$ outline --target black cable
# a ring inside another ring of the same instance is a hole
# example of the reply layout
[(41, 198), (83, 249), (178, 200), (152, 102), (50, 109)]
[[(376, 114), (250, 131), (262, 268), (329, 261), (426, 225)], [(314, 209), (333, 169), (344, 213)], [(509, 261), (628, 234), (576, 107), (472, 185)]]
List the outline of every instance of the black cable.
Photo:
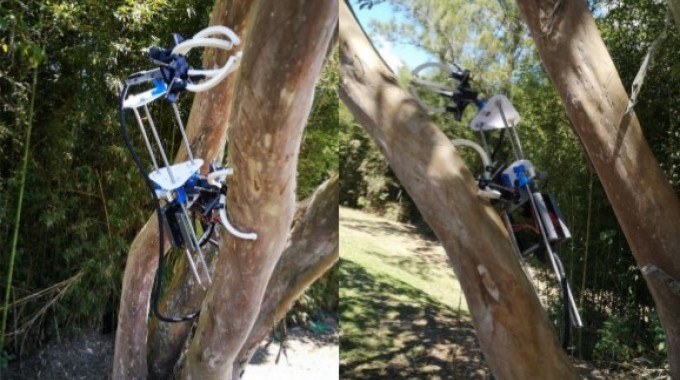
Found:
[(499, 136), (498, 140), (490, 156), (490, 161), (493, 163), (495, 160), (495, 156), (496, 154), (499, 150), (502, 142), (504, 138), (505, 133), (505, 129), (502, 129)]
[(127, 130), (124, 107), (123, 105), (130, 85), (126, 83), (121, 92), (119, 107), (121, 128), (125, 143), (151, 194), (159, 223), (159, 252), (158, 265), (152, 290), (151, 297), (152, 308), (155, 316), (161, 321), (170, 323), (192, 321), (199, 315), (200, 311), (181, 317), (169, 317), (162, 314), (159, 309), (159, 296), (162, 286), (162, 281), (164, 266), (164, 237), (163, 214), (160, 206), (160, 202), (154, 188), (153, 184), (150, 180), (142, 162), (134, 148)]

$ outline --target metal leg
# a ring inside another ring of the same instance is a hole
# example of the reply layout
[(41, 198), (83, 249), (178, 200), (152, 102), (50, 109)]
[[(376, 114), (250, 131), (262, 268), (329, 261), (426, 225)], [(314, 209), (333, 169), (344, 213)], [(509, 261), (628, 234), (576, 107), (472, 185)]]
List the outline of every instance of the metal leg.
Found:
[(529, 279), (536, 296), (540, 302), (540, 297), (536, 288), (534, 284), (533, 277), (529, 272), (525, 266), (527, 265), (523, 259), (522, 254), (512, 229), (512, 225), (509, 218), (509, 214), (502, 210), (501, 215), (502, 219), (509, 234), (514, 251), (520, 263), (520, 265), (527, 279)]
[(192, 164), (193, 164), (194, 158), (190, 145), (189, 141), (186, 134), (183, 122), (182, 122), (180, 113), (176, 103), (173, 102), (172, 105), (177, 121), (179, 125), (184, 144), (187, 151), (188, 156)]
[[(537, 222), (542, 239), (546, 250), (546, 254), (548, 257), (554, 270), (558, 283), (561, 283), (562, 279), (566, 277), (564, 270), (558, 257), (553, 251), (547, 238), (545, 228), (538, 213), (537, 208), (530, 189), (527, 184), (524, 189), (530, 194), (529, 199), (533, 213)], [(570, 288), (567, 281), (566, 293), (564, 301), (570, 305), (572, 320), (572, 324), (578, 327), (582, 327), (582, 322)]]
[(479, 133), (480, 133), (480, 137), (482, 141), (484, 150), (485, 151), (487, 156), (490, 156), (487, 142), (486, 137), (483, 130), (480, 130)]
[(169, 176), (172, 182), (174, 183), (175, 179), (170, 168), (170, 165), (165, 152), (162, 146), (161, 141), (154, 123), (150, 113), (148, 109), (147, 105), (144, 105), (144, 109), (150, 125), (153, 134), (159, 149), (162, 158)]
[(202, 283), (199, 275), (197, 271), (195, 263), (188, 248), (185, 248), (185, 253), (189, 262), (191, 268), (195, 279), (196, 279), (197, 283), (202, 286)]
[(510, 125), (508, 124), (506, 116), (500, 102), (495, 103), (499, 110), (502, 119), (504, 124), (510, 135), (510, 140), (512, 148), (517, 160), (523, 159), (524, 158), (520, 142), (516, 134), (514, 129), (514, 125)]
[[(583, 325), (571, 290), (568, 282), (565, 278), (566, 296), (565, 302), (568, 302), (571, 320), (572, 324), (577, 327), (582, 327)], [(559, 257), (555, 254), (554, 258), (561, 272), (563, 278), (566, 277), (563, 265)]]
[[(200, 246), (194, 230), (193, 225), (192, 224), (188, 230), (190, 235), (189, 237), (192, 241), (191, 245), (195, 247), (199, 259), (204, 268), (204, 271), (209, 284), (211, 284), (212, 280), (210, 275), (209, 270)], [(186, 215), (187, 220), (191, 220), (188, 215), (187, 211), (184, 204), (181, 204), (182, 212)], [(188, 246), (187, 242), (184, 244)]]
[(509, 216), (507, 212), (503, 211), (502, 213), (501, 211), (501, 216), (505, 225), (506, 228), (510, 236), (513, 249), (513, 250), (520, 261), (522, 258), (521, 252), (517, 241), (513, 231), (511, 222), (510, 221)]
[(149, 140), (142, 120), (137, 108), (132, 108), (134, 113), (147, 148), (155, 170), (159, 170), (159, 168)]

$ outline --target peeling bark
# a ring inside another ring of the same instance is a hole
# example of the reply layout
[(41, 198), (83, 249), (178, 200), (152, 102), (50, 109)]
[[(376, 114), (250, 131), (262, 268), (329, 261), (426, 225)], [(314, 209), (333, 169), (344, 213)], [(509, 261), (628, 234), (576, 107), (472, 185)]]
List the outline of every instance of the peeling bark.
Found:
[(237, 80), (229, 133), (229, 162), (236, 169), (227, 194), (230, 207), (230, 218), (239, 229), (258, 232), (258, 239), (254, 241), (241, 240), (225, 235), (216, 264), (214, 280), (206, 295), (195, 335), (188, 352), (181, 378), (192, 379), (231, 379), (233, 363), (246, 340), (256, 320), (268, 281), (285, 245), (295, 206), (295, 177), (301, 137), (312, 103), (315, 82), (321, 70), (327, 48), (337, 22), (337, 1), (281, 1), (260, 1), (256, 4), (253, 24), (259, 26), (252, 30), (244, 48), (240, 72)]
[(242, 371), (257, 347), (258, 343), (262, 341), (276, 324), (282, 319), (305, 290), (336, 263), (339, 257), (339, 237), (338, 233), (339, 217), (338, 201), (339, 197), (339, 177), (336, 173), (316, 190), (310, 198), (299, 205), (296, 212), (295, 221), (286, 246), (268, 283), (257, 320), (251, 331), (234, 364), (233, 379), (239, 379)]
[[(680, 280), (680, 235), (677, 230), (680, 223), (680, 203), (649, 147), (634, 113), (625, 114), (628, 96), (585, 1), (562, 1), (562, 5), (552, 10), (549, 2), (518, 0), (519, 7), (532, 33), (544, 66), (564, 104), (575, 133), (581, 141), (599, 177), (636, 260), (643, 273), (653, 298), (666, 335), (671, 374), (673, 378), (680, 378), (680, 296), (674, 293), (672, 285), (653, 274), (664, 273), (664, 278)], [(545, 20), (551, 20), (551, 27), (547, 29)], [(659, 270), (644, 270), (654, 268)]]
[[(337, 210), (339, 191), (339, 176), (336, 174), (316, 189), (313, 195), (297, 205), (292, 229), (286, 246), (267, 286), (258, 318), (251, 332), (234, 365), (233, 377), (238, 380), (257, 344), (265, 338), (271, 327), (281, 320), (305, 290), (336, 263), (339, 257), (338, 236), (338, 228), (339, 218)], [(149, 374), (151, 378), (168, 379), (184, 347), (192, 325), (186, 324), (160, 324), (164, 329), (162, 335), (150, 333), (149, 352)], [(201, 304), (206, 293), (199, 287), (184, 289), (181, 285), (192, 275), (187, 265), (179, 265), (181, 274), (175, 276), (168, 290), (170, 308), (180, 314), (194, 312)], [(207, 256), (209, 264), (215, 257)]]
[(508, 235), (498, 215), (488, 203), (476, 197), (477, 185), (455, 148), (408, 92), (400, 88), (396, 78), (379, 58), (358, 25), (347, 4), (340, 2), (340, 97), (375, 142), (445, 249), (466, 297), (482, 350), (495, 377), (502, 379), (527, 379), (537, 377), (555, 379), (577, 378), (576, 372), (565, 353), (560, 347), (555, 331), (512, 250)]
[(147, 371), (146, 352), (146, 324), (149, 311), (149, 298), (158, 261), (158, 222), (155, 213), (140, 231), (131, 245), (124, 274), (115, 345), (113, 369), (113, 380), (140, 379), (145, 379)]
[[(206, 157), (203, 172), (208, 172), (208, 166), (212, 160), (221, 160), (225, 146), (234, 85), (238, 70), (221, 82), (209, 92), (196, 94), (188, 121), (187, 134), (192, 145), (192, 149), (198, 157)], [(154, 318), (150, 321), (147, 359), (150, 379), (166, 379), (172, 371), (193, 324), (189, 323), (163, 323)], [(175, 315), (186, 315), (194, 312), (200, 308), (206, 292), (201, 286), (184, 287), (193, 275), (183, 257), (179, 262), (169, 288), (160, 304), (161, 311), (167, 314), (168, 310)], [(230, 27), (243, 41), (236, 49), (241, 49), (247, 38), (247, 30), (250, 22), (252, 5), (250, 1), (242, 0), (228, 0), (217, 2), (212, 12), (210, 25), (224, 25)], [(227, 52), (220, 49), (207, 49), (202, 62), (204, 67), (210, 67), (217, 62), (221, 64), (226, 61), (233, 51)], [(209, 267), (212, 263), (216, 249), (208, 246), (204, 253)], [(176, 161), (186, 160), (186, 152), (182, 146), (177, 155)]]
[[(113, 380), (144, 379), (147, 375), (147, 322), (149, 310), (149, 299), (158, 262), (158, 222), (154, 214), (137, 235), (131, 245), (124, 274), (114, 355)], [(207, 171), (207, 165), (221, 155), (225, 146), (227, 122), (229, 115), (235, 72), (210, 91), (195, 95), (191, 114), (187, 124), (187, 133), (195, 155), (204, 159), (206, 163), (202, 170)], [(243, 0), (225, 0), (217, 3), (213, 11), (211, 21), (223, 23), (238, 33), (245, 31), (251, 2)], [(202, 65), (210, 68), (218, 59), (220, 63), (225, 61), (228, 53), (220, 51), (216, 53), (208, 48)], [(182, 145), (175, 160), (182, 160), (187, 157)], [(165, 252), (167, 253), (169, 246), (166, 241)], [(225, 24), (230, 20), (234, 24)]]

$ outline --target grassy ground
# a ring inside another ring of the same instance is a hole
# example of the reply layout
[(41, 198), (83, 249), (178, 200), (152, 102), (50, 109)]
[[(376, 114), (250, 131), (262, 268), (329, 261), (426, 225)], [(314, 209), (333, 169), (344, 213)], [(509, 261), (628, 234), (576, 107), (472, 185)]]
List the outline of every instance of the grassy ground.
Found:
[[(340, 208), (340, 378), (351, 380), (386, 379), (490, 379), (491, 375), (482, 357), (460, 288), (440, 246), (417, 235), (415, 228), (390, 221), (354, 210)], [(610, 380), (615, 379), (669, 379), (667, 369), (648, 369), (624, 363), (600, 363), (573, 361), (582, 379)]]
[(483, 361), (460, 289), (441, 247), (435, 243), (424, 240), (415, 234), (414, 228), (348, 209), (340, 209), (340, 241), (341, 271), (340, 296), (341, 302), (340, 375), (341, 379), (419, 379), (488, 378), (489, 374)]

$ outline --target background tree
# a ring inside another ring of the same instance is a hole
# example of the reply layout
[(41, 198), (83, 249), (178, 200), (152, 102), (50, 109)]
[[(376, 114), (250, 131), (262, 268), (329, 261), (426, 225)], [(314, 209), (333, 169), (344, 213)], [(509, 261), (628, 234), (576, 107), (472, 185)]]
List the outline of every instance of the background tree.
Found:
[(544, 65), (564, 103), (568, 114), (602, 183), (654, 299), (666, 335), (672, 376), (680, 377), (680, 342), (677, 338), (680, 334), (680, 305), (675, 283), (680, 276), (679, 258), (680, 244), (676, 226), (680, 223), (680, 202), (664, 175), (642, 133), (637, 117), (632, 113), (627, 113), (628, 98), (592, 17), (584, 2), (572, 2), (549, 10), (547, 4), (534, 4), (520, 0), (518, 4), (532, 32)]

